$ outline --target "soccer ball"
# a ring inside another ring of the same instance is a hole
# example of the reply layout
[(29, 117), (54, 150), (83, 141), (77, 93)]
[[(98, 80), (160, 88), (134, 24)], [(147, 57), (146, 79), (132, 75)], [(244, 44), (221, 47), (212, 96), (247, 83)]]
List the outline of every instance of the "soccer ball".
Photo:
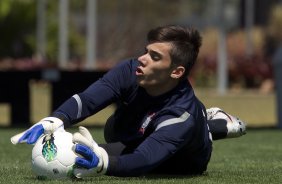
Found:
[(75, 161), (76, 155), (72, 148), (74, 144), (72, 141), (72, 134), (68, 132), (64, 131), (58, 131), (51, 134), (46, 134), (40, 137), (35, 144), (32, 150), (32, 169), (39, 179), (56, 179), (69, 178), (73, 177), (73, 172)]

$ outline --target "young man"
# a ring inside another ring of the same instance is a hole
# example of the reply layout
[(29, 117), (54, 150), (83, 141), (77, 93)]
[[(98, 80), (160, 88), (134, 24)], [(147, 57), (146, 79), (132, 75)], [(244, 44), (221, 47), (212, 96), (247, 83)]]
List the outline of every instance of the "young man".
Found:
[(12, 143), (16, 144), (22, 142), (33, 143), (44, 133), (58, 131), (77, 123), (99, 111), (113, 102), (118, 104), (115, 112), (106, 122), (104, 135), (107, 143), (100, 145), (96, 144), (88, 130), (83, 127), (79, 127), (79, 132), (74, 134), (73, 141), (77, 143), (74, 149), (81, 157), (77, 157), (76, 164), (80, 167), (74, 170), (74, 175), (78, 177), (95, 176), (101, 174), (116, 176), (138, 176), (151, 173), (166, 174), (202, 174), (206, 169), (212, 153), (212, 137), (216, 139), (242, 136), (245, 132), (245, 125), (239, 120), (217, 108), (211, 108), (206, 111), (205, 107), (196, 97), (187, 77), (197, 58), (201, 42), (200, 33), (196, 29), (177, 26), (163, 26), (152, 30), (147, 34), (148, 44), (143, 55), (136, 59), (130, 59), (121, 63), (108, 72), (105, 76), (92, 84), (84, 91), (73, 96), (65, 102), (49, 117), (43, 119), (26, 131), (11, 138)]

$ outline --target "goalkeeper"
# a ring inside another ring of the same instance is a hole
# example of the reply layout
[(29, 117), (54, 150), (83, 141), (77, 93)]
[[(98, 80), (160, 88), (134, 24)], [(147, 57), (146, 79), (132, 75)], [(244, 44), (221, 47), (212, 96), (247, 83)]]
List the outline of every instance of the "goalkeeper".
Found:
[(69, 127), (96, 113), (112, 103), (117, 103), (116, 111), (110, 116), (105, 125), (104, 134), (106, 144), (96, 144), (88, 130), (83, 127), (79, 127), (79, 132), (74, 134), (73, 140), (76, 144), (74, 151), (80, 155), (76, 160), (76, 164), (80, 167), (74, 170), (74, 175), (80, 178), (104, 174), (112, 176), (137, 176), (149, 174), (202, 174), (206, 169), (212, 153), (212, 140), (233, 137), (239, 137), (245, 133), (245, 124), (238, 119), (217, 108), (206, 109), (196, 96), (191, 85), (187, 79), (190, 71), (196, 61), (201, 44), (201, 37), (198, 31), (192, 27), (170, 26), (163, 26), (150, 30), (147, 36), (148, 43), (144, 54), (137, 58), (127, 60), (120, 63), (101, 78), (88, 87), (85, 91), (74, 95), (66, 101), (48, 117), (45, 118), (27, 130), (11, 138), (13, 144), (25, 142), (32, 145), (40, 135)]

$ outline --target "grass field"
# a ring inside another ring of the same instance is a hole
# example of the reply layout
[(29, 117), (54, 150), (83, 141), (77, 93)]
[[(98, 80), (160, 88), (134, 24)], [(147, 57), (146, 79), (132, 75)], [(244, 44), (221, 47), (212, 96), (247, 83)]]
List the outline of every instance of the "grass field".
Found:
[[(228, 184), (249, 183), (259, 184), (272, 183), (281, 183), (282, 179), (282, 148), (281, 144), (282, 136), (282, 131), (271, 129), (252, 129), (244, 136), (240, 138), (216, 141), (214, 143), (214, 151), (206, 174), (202, 176), (189, 177), (187, 176), (166, 176), (162, 177), (158, 176), (144, 177), (122, 178), (103, 176), (79, 180), (64, 180), (58, 181), (46, 180), (44, 181), (36, 179), (31, 170), (31, 152), (32, 146), (28, 145), (19, 145), (15, 146), (10, 143), (10, 137), (16, 133), (21, 131), (24, 129), (19, 129), (1, 128), (0, 133), (1, 137), (0, 142), (0, 183), (17, 183), (22, 184), (45, 183), (76, 183), (80, 184), (89, 183), (109, 184), (134, 183), (140, 183), (144, 184), (151, 183), (164, 183), (187, 184), (191, 183), (212, 184), (220, 184), (224, 183)], [(99, 142), (103, 142), (102, 129), (98, 129), (90, 128), (94, 138)], [(68, 130), (73, 133), (76, 129)]]
[[(249, 129), (256, 127), (272, 127), (276, 126), (276, 103), (275, 94), (261, 94), (256, 91), (229, 92), (225, 95), (219, 95), (211, 90), (201, 89), (197, 89), (196, 94), (202, 100), (206, 107), (217, 106), (234, 115), (238, 116), (246, 122), (248, 128), (247, 135), (237, 139), (231, 139), (218, 141), (214, 142), (214, 151), (206, 174), (202, 176), (192, 177), (179, 176), (149, 177), (120, 178), (103, 176), (99, 177), (73, 181), (69, 180), (54, 181), (48, 180), (47, 181), (37, 180), (33, 174), (31, 168), (31, 152), (32, 146), (28, 145), (19, 145), (15, 146), (10, 143), (10, 137), (24, 129), (19, 129), (3, 128), (9, 126), (9, 106), (6, 104), (0, 104), (0, 133), (1, 137), (0, 142), (0, 184), (5, 183), (33, 184), (34, 183), (80, 183), (78, 184), (91, 183), (119, 184), (124, 183), (186, 183), (216, 184), (223, 183), (229, 184), (236, 183), (259, 183), (263, 184), (268, 183), (281, 183), (282, 179), (282, 148), (281, 144), (282, 136), (282, 131), (275, 129)], [(30, 115), (33, 123), (46, 116), (50, 113), (50, 86), (43, 84), (38, 85), (31, 85), (32, 114)], [(82, 125), (92, 125), (103, 124), (107, 118), (113, 111), (115, 107), (111, 106), (83, 122)], [(99, 142), (103, 142), (102, 129), (97, 129), (91, 128), (94, 138)], [(72, 133), (75, 129), (69, 129)]]

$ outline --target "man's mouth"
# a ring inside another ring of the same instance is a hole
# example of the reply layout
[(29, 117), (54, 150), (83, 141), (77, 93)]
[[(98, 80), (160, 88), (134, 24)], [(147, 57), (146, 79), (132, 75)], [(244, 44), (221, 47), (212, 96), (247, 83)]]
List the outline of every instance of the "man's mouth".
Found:
[(136, 75), (143, 75), (144, 73), (140, 67), (137, 67), (136, 71)]

